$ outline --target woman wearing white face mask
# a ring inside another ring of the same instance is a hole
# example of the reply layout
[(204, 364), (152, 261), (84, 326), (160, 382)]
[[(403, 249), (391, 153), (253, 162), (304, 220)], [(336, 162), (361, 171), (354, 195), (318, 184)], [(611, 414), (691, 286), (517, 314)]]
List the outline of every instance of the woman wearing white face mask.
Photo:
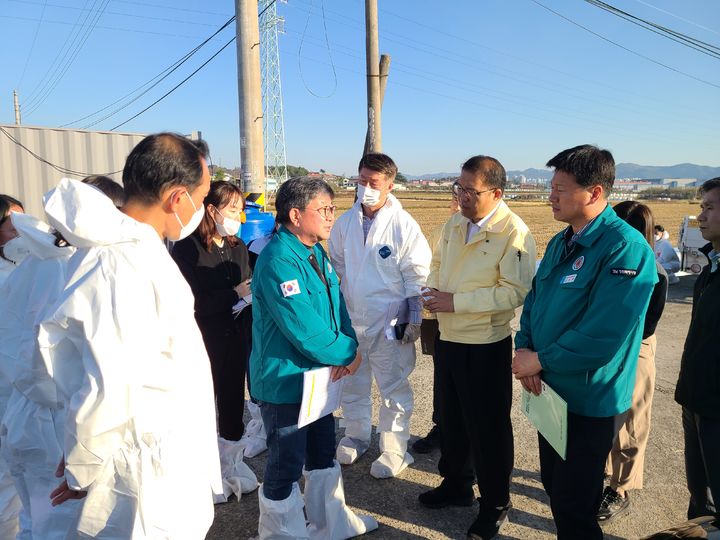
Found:
[(238, 444), (243, 434), (244, 386), (251, 343), (252, 316), (250, 305), (236, 315), (238, 302), (244, 298), (249, 300), (251, 272), (247, 247), (237, 236), (241, 227), (241, 217), (245, 204), (242, 192), (235, 184), (225, 181), (216, 181), (211, 184), (210, 190), (204, 201), (205, 213), (199, 227), (187, 238), (173, 245), (172, 255), (189, 284), (195, 297), (195, 316), (202, 334), (211, 364), (218, 414), (219, 441), (226, 496), (232, 491), (238, 496), (255, 488), (257, 484), (255, 477), (242, 462), (242, 449)]

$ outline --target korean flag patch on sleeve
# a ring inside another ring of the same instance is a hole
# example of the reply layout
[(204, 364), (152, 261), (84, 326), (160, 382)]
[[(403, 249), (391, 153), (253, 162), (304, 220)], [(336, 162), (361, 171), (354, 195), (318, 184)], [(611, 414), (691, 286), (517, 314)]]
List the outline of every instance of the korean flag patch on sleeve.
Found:
[(301, 292), (297, 279), (281, 283), (280, 286), (283, 297), (286, 297), (298, 294), (302, 293)]

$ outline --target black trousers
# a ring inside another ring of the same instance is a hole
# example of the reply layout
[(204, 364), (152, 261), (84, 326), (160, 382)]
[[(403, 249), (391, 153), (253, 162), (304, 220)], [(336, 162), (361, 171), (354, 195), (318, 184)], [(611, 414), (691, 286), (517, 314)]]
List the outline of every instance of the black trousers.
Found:
[(544, 488), (550, 499), (552, 513), (556, 525), (559, 540), (582, 540), (603, 539), (603, 534), (597, 520), (597, 515), (602, 499), (604, 472), (606, 460), (619, 429), (627, 414), (601, 418), (581, 416), (568, 412), (568, 436), (566, 460), (562, 459), (547, 441), (538, 432), (541, 477)]
[(219, 435), (227, 440), (234, 441), (240, 440), (244, 432), (243, 416), (244, 412), (244, 393), (247, 363), (247, 352), (241, 334), (234, 332), (218, 335), (204, 333), (203, 337), (210, 361), (218, 414), (218, 427)]
[(435, 426), (439, 426), (439, 403), (441, 390), (438, 386), (438, 367), (437, 356), (435, 350), (435, 343), (439, 334), (439, 327), (437, 319), (423, 319), (421, 326), (421, 347), (423, 354), (427, 354), (432, 356), (433, 366), (433, 402), (432, 420)]
[(440, 336), (436, 343), (437, 367), (437, 384), (440, 389), (439, 412), (441, 431), (441, 456), (438, 467), (444, 483), (453, 488), (465, 490), (476, 480), (483, 501), (490, 506), (501, 506), (509, 503), (509, 489), (514, 460), (514, 445), (510, 413), (512, 401), (512, 382), (511, 365), (512, 345), (510, 337), (492, 344), (465, 344), (443, 341)]
[(687, 484), (690, 495), (690, 501), (688, 511), (688, 519), (711, 515), (720, 516), (720, 419), (701, 416), (683, 407), (682, 412), (682, 419), (685, 443), (685, 457)]

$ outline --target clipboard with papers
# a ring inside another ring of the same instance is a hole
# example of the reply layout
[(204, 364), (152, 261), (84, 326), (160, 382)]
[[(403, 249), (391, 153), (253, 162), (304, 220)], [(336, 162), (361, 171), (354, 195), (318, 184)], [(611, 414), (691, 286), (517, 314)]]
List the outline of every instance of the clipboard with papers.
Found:
[(523, 389), (521, 409), (524, 414), (564, 461), (566, 459), (567, 443), (567, 422), (568, 414), (566, 401), (561, 397), (546, 383), (542, 382), (542, 389), (539, 397)]
[(301, 428), (333, 412), (339, 408), (344, 378), (334, 382), (331, 379), (331, 367), (324, 367), (303, 372), (303, 387), (302, 400), (298, 420), (298, 428)]

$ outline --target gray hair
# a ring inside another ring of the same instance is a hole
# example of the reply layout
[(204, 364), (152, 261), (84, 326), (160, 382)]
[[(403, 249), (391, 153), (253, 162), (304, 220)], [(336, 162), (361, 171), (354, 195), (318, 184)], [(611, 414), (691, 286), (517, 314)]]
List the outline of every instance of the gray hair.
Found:
[(290, 223), (289, 213), (293, 207), (303, 211), (310, 202), (320, 194), (325, 194), (334, 199), (334, 192), (331, 186), (323, 180), (315, 177), (304, 176), (289, 179), (281, 184), (276, 195), (275, 205), (277, 214), (276, 219), (280, 224), (286, 225)]

